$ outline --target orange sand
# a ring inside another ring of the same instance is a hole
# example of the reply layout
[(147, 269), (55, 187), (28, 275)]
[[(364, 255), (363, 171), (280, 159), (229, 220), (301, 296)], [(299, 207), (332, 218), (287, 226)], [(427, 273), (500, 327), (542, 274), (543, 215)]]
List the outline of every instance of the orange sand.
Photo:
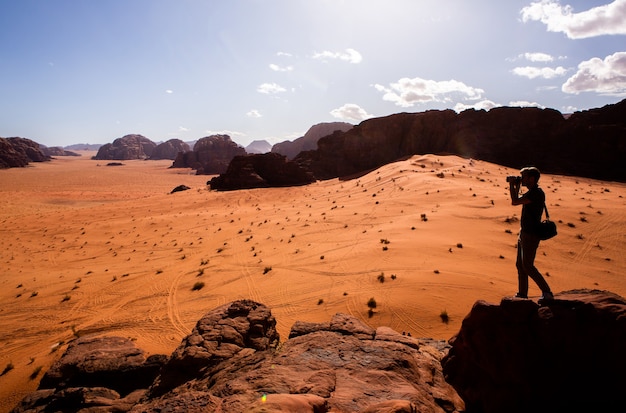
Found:
[[(105, 161), (93, 161), (88, 151), (81, 158), (67, 157), (18, 169), (0, 170), (0, 373), (0, 412), (8, 412), (26, 393), (35, 389), (43, 373), (76, 335), (93, 334), (128, 336), (147, 352), (170, 354), (206, 311), (232, 300), (249, 298), (270, 306), (283, 340), (296, 320), (322, 322), (338, 312), (353, 314), (373, 327), (384, 325), (422, 337), (447, 339), (454, 335), (475, 301), (495, 302), (516, 292), (515, 245), (519, 222), (507, 223), (507, 218), (519, 217), (522, 208), (510, 205), (505, 176), (517, 171), (488, 163), (451, 156), (415, 156), (351, 180), (331, 180), (300, 187), (210, 193), (205, 185), (208, 176), (195, 176), (191, 170), (169, 169), (171, 161), (124, 161), (124, 166), (108, 167)], [(544, 175), (541, 181), (553, 220), (560, 221), (558, 237), (541, 244), (536, 262), (555, 292), (577, 288), (607, 289), (626, 297), (626, 228), (626, 185), (580, 178)], [(180, 183), (193, 188), (187, 192), (168, 194)], [(374, 315), (369, 317), (367, 302), (373, 297), (377, 304)], [(530, 281), (530, 296), (536, 300), (540, 292)], [(448, 312), (449, 324), (442, 322), (442, 312)], [(205, 284), (200, 290), (191, 290), (198, 281)]]

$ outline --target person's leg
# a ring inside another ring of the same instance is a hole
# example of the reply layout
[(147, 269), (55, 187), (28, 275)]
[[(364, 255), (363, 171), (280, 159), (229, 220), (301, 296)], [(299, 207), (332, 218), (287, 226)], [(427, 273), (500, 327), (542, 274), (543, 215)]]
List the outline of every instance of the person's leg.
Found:
[(521, 239), (521, 233), (518, 239), (517, 252), (516, 266), (518, 273), (518, 292), (515, 296), (522, 298), (527, 298), (528, 290), (528, 277), (525, 271), (523, 264), (523, 251)]
[(540, 240), (534, 235), (524, 233), (520, 235), (520, 243), (522, 251), (521, 256), (521, 265), (525, 274), (531, 278), (537, 285), (543, 293), (552, 293), (549, 286), (542, 275), (537, 269), (534, 264), (536, 253)]

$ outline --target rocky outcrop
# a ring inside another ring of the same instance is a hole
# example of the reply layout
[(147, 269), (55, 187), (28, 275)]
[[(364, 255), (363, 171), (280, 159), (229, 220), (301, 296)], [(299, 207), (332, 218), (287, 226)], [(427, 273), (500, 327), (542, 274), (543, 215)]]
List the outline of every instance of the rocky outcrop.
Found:
[(61, 147), (47, 147), (40, 144), (40, 147), (42, 151), (45, 155), (49, 157), (58, 156), (81, 156), (80, 154), (70, 151), (66, 150)]
[(196, 142), (192, 151), (178, 154), (172, 165), (173, 168), (191, 168), (195, 170), (198, 175), (209, 174), (219, 174), (226, 171), (231, 160), (236, 156), (246, 155), (245, 149), (234, 143), (228, 135), (213, 135), (211, 136), (202, 138)]
[(123, 160), (144, 159), (148, 159), (152, 154), (157, 145), (149, 139), (141, 135), (131, 134), (116, 139), (111, 143), (106, 144), (100, 147), (97, 154), (92, 158), (96, 160)]
[(266, 153), (271, 151), (272, 147), (272, 146), (268, 141), (264, 140), (255, 140), (245, 147), (246, 152), (249, 154), (261, 154)]
[(308, 184), (314, 182), (315, 178), (311, 174), (296, 163), (292, 161), (288, 161), (285, 156), (275, 153), (267, 153), (242, 156), (238, 156), (232, 159), (225, 173), (213, 178), (207, 183), (212, 189), (221, 190), (227, 190), (246, 189), (266, 187), (278, 187), (302, 185)]
[(616, 104), (597, 109), (574, 113), (566, 119), (557, 111), (550, 109), (502, 107), (485, 111), (467, 110), (458, 114), (450, 110), (415, 113), (403, 113), (367, 120), (346, 132), (336, 132), (319, 140), (317, 150), (301, 152), (295, 160), (308, 169), (320, 180), (363, 172), (407, 156), (429, 153), (455, 154), (460, 156), (479, 159), (515, 168), (533, 164), (544, 172), (590, 177), (600, 179), (626, 181), (626, 170), (623, 166), (623, 161), (626, 157), (626, 145), (623, 138), (626, 134), (626, 99)]
[(24, 412), (61, 411), (68, 412), (91, 408), (104, 409), (99, 411), (120, 412), (127, 411), (139, 401), (158, 374), (167, 357), (163, 355), (146, 356), (130, 339), (118, 337), (84, 337), (71, 342), (63, 356), (44, 375), (39, 386), (39, 390), (26, 397), (12, 412)]
[(49, 161), (50, 157), (44, 154), (39, 144), (29, 139), (17, 137), (13, 137), (9, 138), (0, 138), (0, 168), (25, 167), (31, 162), (40, 162)]
[(189, 152), (190, 148), (188, 144), (179, 139), (171, 139), (167, 141), (159, 144), (154, 148), (154, 149), (149, 159), (152, 160), (159, 160), (164, 159), (173, 160), (177, 157), (179, 153)]
[[(385, 327), (373, 329), (351, 316), (338, 313), (327, 323), (298, 322), (293, 326), (288, 340), (280, 345), (274, 317), (266, 306), (249, 300), (241, 300), (218, 307), (201, 318), (189, 336), (185, 338), (163, 366), (159, 375), (147, 392), (146, 380), (139, 382), (145, 390), (118, 389), (109, 381), (91, 381), (93, 388), (76, 382), (77, 374), (67, 374), (65, 379), (42, 382), (39, 390), (26, 397), (13, 412), (74, 411), (123, 412), (162, 412), (166, 411), (197, 412), (219, 411), (232, 413), (257, 411), (322, 413), (329, 412), (461, 412), (464, 404), (452, 387), (444, 381), (440, 363), (443, 353), (435, 348)], [(85, 352), (83, 359), (68, 356), (77, 346), (71, 345), (59, 364), (66, 365), (98, 366), (100, 357), (115, 363), (110, 343), (103, 342), (100, 348)], [(121, 366), (134, 359), (135, 350), (117, 355)], [(146, 379), (155, 377), (152, 373), (146, 373)], [(126, 376), (119, 381), (130, 382)], [(76, 387), (62, 387), (70, 383)]]
[(345, 122), (333, 122), (329, 123), (322, 123), (312, 126), (305, 134), (305, 135), (292, 141), (286, 141), (276, 144), (272, 147), (271, 152), (278, 153), (284, 155), (291, 160), (295, 158), (301, 151), (315, 150), (317, 147), (317, 143), (320, 138), (333, 134), (336, 131), (340, 131), (344, 132), (353, 128), (353, 125)]
[(626, 341), (626, 300), (612, 293), (601, 291), (577, 290), (557, 294), (555, 299), (542, 307), (529, 300), (504, 298), (499, 305), (478, 301), (463, 322), (458, 335), (451, 339), (452, 348), (442, 362), (447, 381), (452, 384), (466, 403), (467, 412), (496, 413), (591, 411), (622, 411), (626, 403), (626, 353), (623, 348)]

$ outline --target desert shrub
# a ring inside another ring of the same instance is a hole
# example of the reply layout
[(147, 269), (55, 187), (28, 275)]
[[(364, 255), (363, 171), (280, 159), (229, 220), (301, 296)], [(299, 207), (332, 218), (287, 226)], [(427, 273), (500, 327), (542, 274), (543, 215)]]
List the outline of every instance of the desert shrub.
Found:
[(10, 362), (5, 366), (4, 370), (0, 373), (0, 376), (4, 376), (6, 374), (10, 371), (14, 369), (14, 365)]
[(318, 301), (318, 305), (320, 305), (324, 303), (324, 301), (321, 297)]
[(29, 377), (32, 380), (34, 380), (39, 374), (43, 368), (43, 366), (37, 366), (33, 371)]
[(202, 289), (205, 285), (205, 283), (203, 282), (197, 282), (193, 285), (192, 290), (192, 291), (196, 291)]
[(368, 300), (367, 305), (370, 309), (373, 309), (377, 307), (377, 303), (375, 299), (373, 297)]
[(449, 316), (446, 310), (442, 310), (444, 311), (441, 311), (440, 316), (441, 320), (446, 324), (448, 324), (449, 320)]
[(69, 301), (71, 298), (71, 296), (67, 294), (62, 298), (61, 302)]
[(272, 270), (272, 267), (268, 266), (269, 267), (265, 267), (263, 271), (263, 274), (266, 274)]
[(384, 273), (382, 273), (378, 275), (377, 278), (380, 283), (384, 283), (385, 279), (385, 277)]

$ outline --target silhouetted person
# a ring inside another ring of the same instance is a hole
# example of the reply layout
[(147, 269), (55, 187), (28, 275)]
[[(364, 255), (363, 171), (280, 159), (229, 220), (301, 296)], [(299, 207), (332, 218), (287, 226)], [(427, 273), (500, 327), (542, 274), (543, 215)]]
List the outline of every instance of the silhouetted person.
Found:
[[(512, 177), (506, 178), (510, 185), (510, 192), (512, 205), (522, 205), (521, 224), (517, 247), (517, 256), (516, 265), (518, 273), (518, 292), (515, 297), (528, 298), (528, 276), (534, 281), (542, 292), (541, 300), (550, 300), (554, 298), (549, 286), (534, 264), (536, 253), (540, 240), (537, 231), (540, 224), (545, 202), (545, 194), (538, 184), (540, 173), (536, 167), (527, 167), (520, 171), (521, 177)], [(519, 196), (520, 186), (525, 186), (528, 190), (523, 195)]]

